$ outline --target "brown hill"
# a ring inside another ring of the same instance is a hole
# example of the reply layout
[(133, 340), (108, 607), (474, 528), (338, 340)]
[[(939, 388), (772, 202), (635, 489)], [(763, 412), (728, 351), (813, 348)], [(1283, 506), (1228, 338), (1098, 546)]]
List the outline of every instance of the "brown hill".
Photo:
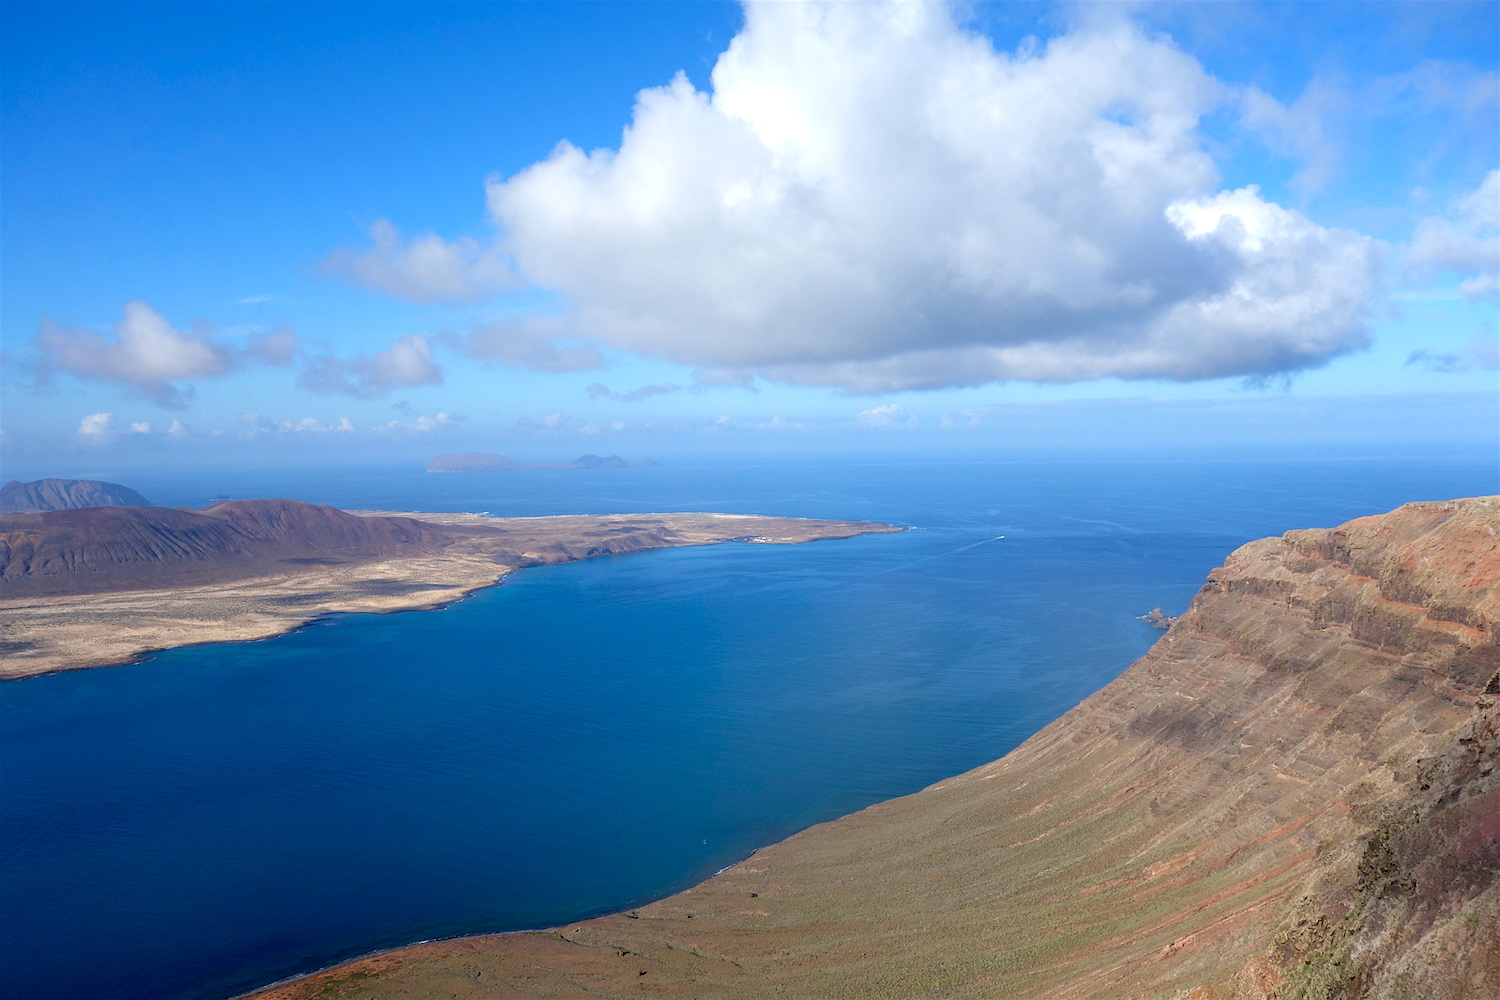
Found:
[(13, 480), (0, 487), (0, 513), (35, 512), (113, 506), (149, 506), (151, 502), (135, 491), (115, 483), (97, 481), (48, 478), (24, 484)]
[(1231, 556), (1149, 654), (1109, 685), (996, 763), (791, 837), (689, 891), (636, 910), (541, 932), (457, 939), (379, 954), (257, 995), (267, 1000), (521, 997), (1092, 998), (1099, 1000), (1333, 1000), (1339, 998), (1462, 1000), (1500, 994), (1500, 497), (1406, 506), (1387, 515), (1250, 543)]
[(273, 499), (225, 502), (203, 510), (150, 507), (102, 507), (0, 516), (0, 580), (6, 599), (197, 585), (268, 575), (312, 564), (328, 565), (440, 551), (452, 541), (453, 532), (411, 518), (354, 516), (332, 507)]

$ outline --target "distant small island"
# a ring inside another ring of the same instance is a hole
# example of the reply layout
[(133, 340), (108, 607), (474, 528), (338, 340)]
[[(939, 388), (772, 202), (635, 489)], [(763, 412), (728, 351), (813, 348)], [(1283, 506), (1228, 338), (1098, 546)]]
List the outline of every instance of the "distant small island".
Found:
[(634, 463), (628, 461), (617, 455), (603, 457), (592, 454), (586, 454), (571, 462), (535, 463), (524, 463), (506, 456), (479, 452), (442, 454), (435, 457), (426, 468), (427, 473), (450, 473), (620, 468), (653, 466), (658, 464), (650, 460)]

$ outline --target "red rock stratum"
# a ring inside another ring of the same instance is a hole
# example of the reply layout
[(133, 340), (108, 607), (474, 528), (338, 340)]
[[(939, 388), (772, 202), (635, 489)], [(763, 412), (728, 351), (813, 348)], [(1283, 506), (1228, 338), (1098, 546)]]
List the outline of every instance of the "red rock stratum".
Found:
[(388, 952), (258, 994), (265, 1000), (321, 997), (1074, 998), (1500, 998), (1500, 650), (1500, 497), (1408, 505), (1392, 513), (1251, 543), (1232, 554), (1153, 650), (1115, 681), (1002, 759), (919, 792), (802, 832), (686, 892), (634, 911), (538, 932), (459, 939)]

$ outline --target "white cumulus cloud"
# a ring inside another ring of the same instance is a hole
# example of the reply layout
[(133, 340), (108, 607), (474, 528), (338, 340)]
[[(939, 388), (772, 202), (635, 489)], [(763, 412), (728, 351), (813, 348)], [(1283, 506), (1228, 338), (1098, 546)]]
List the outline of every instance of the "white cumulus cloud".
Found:
[(641, 93), (619, 148), (586, 152), (563, 142), (548, 159), (486, 186), (490, 211), (516, 268), (529, 282), (561, 292), (569, 307), (565, 332), (617, 349), (695, 366), (862, 392), (972, 384), (1008, 379), (1064, 382), (1105, 377), (1186, 379), (1267, 375), (1308, 367), (1366, 344), (1366, 311), (1378, 293), (1378, 243), (1356, 233), (1328, 228), (1263, 199), (1254, 187), (1224, 192), (1198, 129), (1199, 118), (1232, 95), (1177, 46), (1114, 20), (1007, 54), (959, 25), (947, 4), (748, 4), (745, 27), (714, 66), (711, 92), (699, 92), (683, 77)]
[(77, 438), (86, 443), (96, 445), (108, 444), (114, 440), (113, 421), (113, 414), (109, 412), (100, 412), (86, 415), (82, 418), (76, 433)]
[(359, 355), (349, 360), (330, 355), (313, 357), (298, 379), (298, 385), (313, 391), (343, 393), (362, 398), (375, 398), (393, 389), (439, 384), (443, 383), (443, 372), (433, 359), (432, 344), (424, 335), (413, 333), (396, 339), (386, 348), (369, 355)]
[[(432, 432), (451, 423), (456, 419), (464, 419), (460, 416), (456, 418), (446, 412), (440, 411), (432, 415), (422, 414), (409, 421), (393, 420), (384, 425), (375, 426), (371, 428), (374, 432), (387, 434), (396, 433), (414, 434)], [(338, 428), (352, 430), (352, 426), (348, 428)]]
[(143, 301), (126, 302), (121, 321), (115, 325), (113, 338), (84, 329), (70, 330), (45, 321), (34, 342), (42, 355), (37, 367), (45, 375), (61, 371), (86, 379), (122, 384), (141, 390), (164, 406), (182, 406), (188, 393), (174, 383), (226, 374), (234, 364), (232, 350), (201, 335), (174, 330), (162, 315)]
[(858, 424), (868, 427), (879, 427), (904, 426), (916, 423), (917, 417), (896, 404), (885, 404), (859, 413), (856, 418)]
[(419, 301), (471, 301), (480, 299), (513, 282), (504, 254), (496, 247), (484, 247), (471, 237), (449, 242), (430, 232), (404, 240), (396, 227), (383, 218), (368, 227), (372, 245), (367, 250), (338, 249), (324, 261), (324, 270), (345, 280), (399, 297)]
[(139, 391), (166, 408), (182, 408), (192, 394), (192, 381), (225, 375), (247, 364), (289, 365), (300, 350), (300, 343), (293, 332), (285, 328), (251, 334), (240, 343), (215, 339), (208, 328), (186, 332), (174, 329), (162, 314), (142, 300), (124, 303), (121, 320), (113, 328), (113, 337), (87, 329), (68, 329), (44, 319), (33, 343), (38, 355), (32, 366), (42, 382), (61, 372), (81, 379), (118, 384)]
[(318, 418), (309, 415), (298, 420), (275, 420), (265, 415), (253, 412), (247, 412), (240, 415), (240, 420), (247, 426), (245, 432), (251, 438), (269, 434), (321, 434), (343, 428), (330, 426)]

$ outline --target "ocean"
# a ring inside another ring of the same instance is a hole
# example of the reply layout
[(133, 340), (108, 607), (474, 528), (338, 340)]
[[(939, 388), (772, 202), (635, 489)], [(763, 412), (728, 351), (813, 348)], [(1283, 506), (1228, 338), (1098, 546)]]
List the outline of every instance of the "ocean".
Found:
[(128, 483), (163, 505), (201, 505), (209, 495), (282, 496), (359, 508), (483, 511), (505, 515), (703, 510), (890, 521), (912, 531), (793, 546), (731, 545), (649, 552), (525, 571), (440, 611), (328, 617), (276, 640), (179, 648), (127, 665), (0, 684), (0, 996), (15, 1000), (217, 999), (381, 948), (437, 937), (548, 926), (641, 904), (692, 884), (794, 832), (995, 759), (1124, 670), (1161, 635), (1136, 618), (1156, 606), (1178, 613), (1228, 552), (1249, 539), (1385, 511), (1405, 501), (1498, 492), (1494, 461), (1432, 460), (802, 463), (436, 476), (404, 468), (165, 476)]

